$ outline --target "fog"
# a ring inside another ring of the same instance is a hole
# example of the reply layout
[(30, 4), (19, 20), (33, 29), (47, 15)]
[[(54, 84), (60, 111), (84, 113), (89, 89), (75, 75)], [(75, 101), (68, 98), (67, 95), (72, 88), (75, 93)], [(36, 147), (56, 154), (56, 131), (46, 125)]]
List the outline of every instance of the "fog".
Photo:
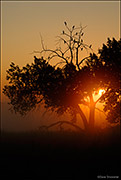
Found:
[[(26, 115), (22, 117), (21, 115), (13, 113), (9, 110), (10, 106), (7, 102), (2, 102), (1, 107), (1, 129), (2, 131), (13, 132), (33, 131), (39, 130), (39, 127), (44, 125), (48, 125), (54, 122), (61, 120), (69, 120), (72, 118), (68, 115), (70, 114), (64, 114), (63, 116), (59, 116), (55, 113), (51, 112), (46, 112), (46, 110), (41, 106), (30, 112)], [(95, 121), (96, 126), (105, 127), (106, 125), (105, 115), (101, 112), (97, 110), (96, 109), (95, 116)], [(88, 120), (89, 110), (85, 106), (81, 106)], [(83, 124), (81, 119), (80, 116), (77, 116), (77, 125), (78, 125), (83, 128)], [(64, 128), (69, 130), (73, 128), (68, 125), (63, 125)], [(60, 128), (57, 125), (55, 128), (56, 130)]]

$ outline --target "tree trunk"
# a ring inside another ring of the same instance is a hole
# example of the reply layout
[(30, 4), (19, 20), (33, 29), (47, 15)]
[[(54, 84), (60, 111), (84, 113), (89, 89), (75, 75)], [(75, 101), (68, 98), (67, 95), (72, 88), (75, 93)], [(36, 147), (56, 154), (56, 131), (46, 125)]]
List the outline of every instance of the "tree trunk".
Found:
[(90, 108), (89, 121), (89, 129), (92, 133), (94, 131), (95, 119), (95, 103), (93, 99), (93, 95), (91, 93), (90, 98)]
[(90, 111), (89, 120), (89, 128), (93, 130), (94, 130), (95, 118), (94, 119), (95, 113), (95, 106), (91, 106), (93, 107), (90, 107)]
[(78, 104), (77, 106), (77, 110), (81, 117), (84, 125), (85, 130), (88, 130), (88, 124), (87, 119), (85, 115), (79, 106)]

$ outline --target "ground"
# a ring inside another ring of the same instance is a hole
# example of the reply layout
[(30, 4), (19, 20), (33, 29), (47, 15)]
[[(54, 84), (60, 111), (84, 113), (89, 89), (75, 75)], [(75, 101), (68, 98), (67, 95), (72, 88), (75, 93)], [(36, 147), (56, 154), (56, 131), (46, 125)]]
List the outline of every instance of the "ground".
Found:
[(119, 176), (120, 168), (120, 147), (119, 149), (120, 141), (120, 134), (119, 129), (108, 130), (98, 133), (93, 137), (91, 137), (74, 132), (41, 132), (19, 133), (2, 133), (1, 144), (1, 174), (0, 172), (1, 179), (34, 179), (34, 180), (39, 179), (43, 180), (48, 179), (66, 180), (75, 179), (79, 179), (88, 180), (100, 179), (96, 176), (104, 175), (115, 176)]

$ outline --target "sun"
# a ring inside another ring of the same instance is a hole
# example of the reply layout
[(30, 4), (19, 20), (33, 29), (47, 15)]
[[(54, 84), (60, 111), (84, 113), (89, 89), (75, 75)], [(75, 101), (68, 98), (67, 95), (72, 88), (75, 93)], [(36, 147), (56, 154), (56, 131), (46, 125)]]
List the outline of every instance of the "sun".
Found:
[(100, 89), (99, 92), (99, 94), (100, 96), (105, 93), (105, 90), (104, 89)]
[(99, 89), (96, 91), (94, 91), (93, 95), (94, 101), (96, 101), (100, 98), (101, 98), (102, 95), (106, 92), (105, 89)]

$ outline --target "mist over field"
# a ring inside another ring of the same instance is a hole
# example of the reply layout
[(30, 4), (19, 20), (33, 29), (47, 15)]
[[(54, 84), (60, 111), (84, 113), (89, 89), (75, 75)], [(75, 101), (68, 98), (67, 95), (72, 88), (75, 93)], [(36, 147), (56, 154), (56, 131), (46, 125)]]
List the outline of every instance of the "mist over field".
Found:
[(2, 127), (2, 131), (9, 132), (19, 132), (34, 131), (38, 130), (39, 126), (43, 125), (44, 124), (48, 124), (50, 120), (50, 123), (54, 117), (52, 116), (53, 115), (49, 116), (45, 114), (43, 116), (44, 110), (43, 112), (43, 108), (39, 110), (36, 110), (33, 112), (28, 113), (26, 116), (22, 116), (19, 114), (15, 114), (15, 112), (11, 113), (10, 109), (9, 111), (10, 106), (7, 102), (3, 102), (1, 105), (2, 109), (1, 120)]
[[(7, 102), (2, 102), (1, 105), (1, 130), (4, 132), (23, 132), (34, 131), (38, 130), (40, 126), (47, 125), (52, 124), (50, 123), (56, 122), (60, 120), (69, 120), (70, 122), (71, 117), (67, 114), (60, 116), (53, 112), (46, 112), (46, 110), (41, 106), (30, 112), (24, 116), (19, 115), (18, 113), (16, 114), (13, 112), (12, 114), (10, 110), (10, 104), (9, 106)], [(106, 127), (107, 125), (107, 123), (105, 119), (105, 115), (102, 112), (96, 111), (96, 125), (102, 128)], [(83, 123), (79, 115), (78, 118), (77, 124), (82, 127), (83, 127)], [(88, 108), (83, 107), (84, 112), (87, 117), (89, 112)], [(75, 130), (75, 129), (69, 126), (65, 125), (62, 126), (65, 127), (65, 130), (69, 130), (70, 129)], [(55, 130), (57, 130), (57, 127), (55, 127)]]

